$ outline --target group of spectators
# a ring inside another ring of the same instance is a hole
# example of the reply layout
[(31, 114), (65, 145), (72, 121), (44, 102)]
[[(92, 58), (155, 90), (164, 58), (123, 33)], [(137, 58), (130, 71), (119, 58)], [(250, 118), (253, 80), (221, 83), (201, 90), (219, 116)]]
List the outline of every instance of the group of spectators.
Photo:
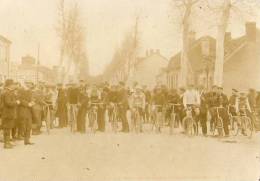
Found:
[[(209, 128), (207, 122), (209, 120), (211, 124), (213, 119), (218, 114), (223, 120), (224, 131), (226, 136), (229, 136), (230, 115), (237, 115), (241, 111), (241, 107), (246, 107), (246, 113), (250, 117), (259, 110), (260, 104), (260, 93), (253, 89), (248, 92), (240, 92), (236, 89), (232, 89), (232, 95), (229, 97), (225, 94), (222, 87), (217, 86), (213, 86), (211, 90), (207, 90), (202, 87), (197, 87), (190, 85), (185, 89), (169, 89), (165, 86), (161, 85), (157, 85), (154, 89), (150, 90), (145, 86), (141, 86), (136, 82), (130, 87), (126, 87), (125, 82), (120, 82), (116, 85), (111, 85), (104, 83), (97, 85), (93, 84), (91, 85), (82, 80), (79, 83), (71, 82), (67, 84), (47, 85), (43, 83), (34, 84), (30, 82), (21, 83), (15, 82), (11, 79), (7, 79), (1, 86), (0, 93), (0, 121), (3, 132), (4, 149), (13, 148), (12, 141), (23, 140), (25, 145), (30, 145), (34, 144), (30, 140), (30, 134), (37, 135), (42, 133), (42, 126), (44, 122), (47, 127), (47, 118), (51, 128), (63, 128), (68, 126), (71, 122), (70, 109), (76, 110), (76, 124), (75, 131), (82, 133), (86, 132), (86, 124), (88, 112), (92, 107), (92, 103), (102, 103), (98, 106), (97, 113), (97, 131), (104, 132), (106, 129), (106, 117), (110, 117), (113, 111), (111, 108), (114, 104), (118, 105), (119, 112), (118, 119), (122, 124), (120, 132), (129, 132), (129, 122), (128, 111), (138, 106), (142, 123), (148, 123), (153, 124), (154, 119), (153, 112), (161, 113), (159, 132), (165, 123), (169, 122), (172, 110), (176, 113), (176, 119), (179, 125), (183, 125), (182, 121), (186, 114), (185, 110), (190, 107), (193, 111), (194, 119), (200, 124), (203, 135), (207, 136)], [(173, 108), (168, 104), (172, 104), (179, 105)], [(220, 108), (217, 113), (216, 108)]]

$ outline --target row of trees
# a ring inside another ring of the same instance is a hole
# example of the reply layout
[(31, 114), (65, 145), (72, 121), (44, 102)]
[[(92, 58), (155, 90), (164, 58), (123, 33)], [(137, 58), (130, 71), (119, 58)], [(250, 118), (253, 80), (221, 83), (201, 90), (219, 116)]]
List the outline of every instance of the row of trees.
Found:
[(129, 81), (131, 80), (131, 76), (133, 76), (133, 69), (137, 60), (137, 57), (138, 51), (140, 47), (140, 38), (138, 29), (139, 17), (137, 16), (135, 20), (135, 24), (134, 26), (129, 32), (125, 33), (122, 41), (119, 47), (117, 47), (113, 55), (112, 60), (107, 66), (103, 75), (103, 77), (108, 78), (112, 77), (113, 76), (116, 80), (114, 81), (121, 81), (121, 80), (125, 81)]
[(72, 72), (74, 76), (73, 79), (85, 79), (88, 75), (89, 71), (88, 70), (88, 62), (86, 44), (86, 29), (82, 22), (80, 9), (76, 3), (72, 4), (66, 8), (65, 4), (65, 0), (60, 0), (58, 6), (58, 19), (56, 29), (57, 34), (60, 40), (60, 56), (59, 67), (64, 67), (65, 71), (64, 76), (60, 77), (62, 82), (67, 81), (68, 77)]
[[(213, 17), (212, 22), (217, 22), (216, 27), (217, 25), (216, 48), (216, 56), (214, 78), (214, 84), (221, 86), (223, 81), (223, 75), (224, 53), (224, 43), (225, 33), (227, 30), (230, 19), (232, 14), (238, 15), (238, 18), (242, 18), (241, 15), (246, 14), (250, 15), (254, 15), (254, 7), (260, 3), (255, 0), (220, 0), (216, 1), (208, 0), (172, 0), (175, 9), (181, 10), (182, 41), (181, 67), (181, 80), (182, 86), (186, 86), (188, 81), (187, 74), (188, 76), (189, 62), (188, 56), (189, 46), (189, 32), (194, 31), (192, 28), (194, 22), (198, 20), (204, 21), (206, 16), (207, 19)], [(204, 13), (203, 16), (205, 17), (198, 17), (198, 13), (196, 13), (196, 9), (200, 9), (201, 12), (202, 8)], [(207, 28), (207, 24), (204, 24), (205, 28)]]

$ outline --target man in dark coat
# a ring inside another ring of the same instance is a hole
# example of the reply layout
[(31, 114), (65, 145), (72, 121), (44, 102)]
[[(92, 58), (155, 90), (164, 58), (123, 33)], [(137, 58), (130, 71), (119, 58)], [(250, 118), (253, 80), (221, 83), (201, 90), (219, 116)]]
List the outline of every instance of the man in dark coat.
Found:
[(27, 82), (25, 86), (21, 89), (20, 88), (19, 95), (20, 105), (18, 111), (18, 115), (20, 120), (21, 120), (23, 132), (24, 132), (24, 144), (26, 145), (30, 145), (34, 144), (30, 142), (30, 135), (32, 127), (32, 107), (34, 104), (33, 100), (32, 99), (32, 90), (33, 84), (29, 82)]
[(125, 84), (122, 82), (119, 83), (118, 97), (118, 101), (120, 105), (119, 106), (119, 110), (120, 118), (122, 122), (122, 130), (120, 131), (125, 132), (129, 132), (129, 126), (127, 118), (127, 111), (129, 107), (128, 100), (128, 93), (126, 89), (125, 88)]
[(81, 133), (85, 133), (86, 129), (86, 115), (88, 107), (88, 101), (89, 103), (88, 95), (86, 90), (86, 86), (84, 82), (85, 81), (80, 81), (79, 96), (79, 108), (77, 118), (77, 131), (79, 131)]
[(58, 87), (58, 92), (57, 103), (57, 107), (56, 116), (58, 117), (59, 123), (59, 128), (62, 128), (67, 126), (68, 119), (67, 112), (68, 114), (67, 105), (67, 97), (66, 90), (64, 89), (62, 84), (59, 84)]
[(16, 105), (20, 102), (16, 100), (16, 97), (14, 93), (14, 85), (15, 87), (13, 80), (9, 79), (5, 81), (5, 88), (2, 94), (1, 98), (3, 107), (2, 118), (3, 135), (4, 139), (4, 148), (9, 149), (13, 147), (13, 146), (10, 142), (10, 137), (12, 128), (13, 128), (16, 117)]

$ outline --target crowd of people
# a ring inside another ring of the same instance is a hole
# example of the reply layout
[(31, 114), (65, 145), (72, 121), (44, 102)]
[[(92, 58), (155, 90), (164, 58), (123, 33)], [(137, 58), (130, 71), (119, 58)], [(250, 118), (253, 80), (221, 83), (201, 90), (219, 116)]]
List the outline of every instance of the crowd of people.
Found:
[(136, 82), (130, 87), (126, 87), (125, 82), (120, 82), (116, 85), (110, 85), (106, 82), (98, 85), (91, 85), (81, 79), (79, 83), (71, 82), (65, 85), (61, 84), (55, 85), (47, 85), (42, 82), (35, 84), (29, 82), (21, 83), (8, 79), (1, 85), (0, 94), (0, 121), (3, 134), (3, 142), (4, 148), (9, 149), (14, 147), (13, 141), (24, 141), (24, 145), (34, 145), (30, 140), (31, 134), (38, 135), (42, 133), (43, 124), (50, 129), (55, 128), (64, 128), (74, 124), (71, 131), (76, 132), (85, 133), (88, 126), (91, 126), (89, 114), (95, 106), (96, 110), (96, 122), (97, 126), (94, 131), (104, 132), (113, 118), (116, 104), (117, 108), (117, 116), (116, 120), (121, 124), (119, 131), (126, 133), (132, 131), (131, 127), (133, 116), (136, 110), (139, 115), (138, 119), (141, 124), (140, 133), (145, 131), (142, 127), (143, 124), (157, 124), (155, 132), (160, 133), (164, 127), (169, 126), (171, 118), (171, 113), (175, 112), (176, 126), (185, 129), (183, 121), (186, 115), (186, 110), (190, 108), (195, 121), (200, 127), (202, 135), (207, 136), (212, 128), (214, 117), (219, 116), (223, 119), (224, 136), (229, 136), (230, 124), (230, 115), (235, 116), (241, 114), (241, 110), (246, 110), (245, 114), (252, 119), (254, 115), (259, 114), (260, 100), (260, 93), (251, 88), (248, 92), (240, 92), (236, 89), (232, 89), (232, 95), (229, 97), (225, 94), (222, 87), (216, 86), (212, 86), (211, 90), (207, 90), (203, 87), (196, 87), (190, 84), (187, 88), (173, 89), (169, 89), (163, 85), (157, 85), (154, 89), (150, 90), (145, 85), (140, 85)]

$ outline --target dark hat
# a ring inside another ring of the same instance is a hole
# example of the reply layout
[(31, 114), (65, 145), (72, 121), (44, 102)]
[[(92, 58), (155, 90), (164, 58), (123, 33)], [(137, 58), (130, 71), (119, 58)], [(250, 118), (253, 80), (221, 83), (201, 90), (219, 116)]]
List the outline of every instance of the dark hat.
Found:
[(5, 86), (7, 87), (13, 85), (14, 83), (15, 82), (11, 79), (7, 79), (5, 82)]
[(232, 91), (237, 93), (238, 91), (238, 90), (233, 88)]

